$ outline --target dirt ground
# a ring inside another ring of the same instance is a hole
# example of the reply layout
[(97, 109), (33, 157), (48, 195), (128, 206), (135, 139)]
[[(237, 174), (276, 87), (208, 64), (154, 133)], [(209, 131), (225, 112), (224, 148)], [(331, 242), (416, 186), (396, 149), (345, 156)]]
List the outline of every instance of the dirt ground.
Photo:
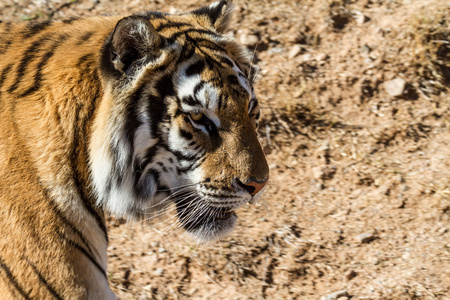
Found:
[[(126, 223), (110, 217), (109, 275), (112, 287), (121, 299), (321, 299), (450, 299), (450, 5), (446, 0), (305, 0), (299, 1), (235, 0), (235, 11), (231, 33), (254, 53), (254, 63), (260, 68), (255, 89), (263, 109), (259, 136), (271, 168), (271, 179), (262, 202), (239, 210), (240, 224), (230, 236), (210, 245), (199, 245), (171, 227), (174, 219), (167, 215), (151, 225), (144, 223)], [(173, 12), (191, 10), (206, 3), (198, 0), (58, 0), (0, 0), (0, 18), (14, 21), (109, 13), (128, 13), (146, 10)]]

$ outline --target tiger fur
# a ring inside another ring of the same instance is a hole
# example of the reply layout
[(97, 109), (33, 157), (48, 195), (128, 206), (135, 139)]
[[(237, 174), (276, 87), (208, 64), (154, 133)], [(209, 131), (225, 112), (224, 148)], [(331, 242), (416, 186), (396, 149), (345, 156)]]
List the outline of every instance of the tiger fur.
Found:
[(251, 81), (250, 61), (244, 50), (226, 34), (232, 2), (222, 0), (189, 13), (174, 15), (150, 12), (126, 16), (107, 16), (24, 23), (0, 22), (0, 299), (115, 299), (107, 280), (106, 250), (108, 242), (104, 209), (120, 217), (142, 218), (173, 205), (181, 227), (199, 240), (208, 241), (227, 234), (235, 225), (237, 208), (258, 198), (268, 180), (268, 167), (256, 134), (259, 109)]

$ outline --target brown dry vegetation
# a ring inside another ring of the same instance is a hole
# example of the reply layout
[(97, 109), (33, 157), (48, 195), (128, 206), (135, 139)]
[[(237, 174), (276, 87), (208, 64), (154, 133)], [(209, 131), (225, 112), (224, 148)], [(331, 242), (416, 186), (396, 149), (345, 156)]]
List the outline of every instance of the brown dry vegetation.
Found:
[[(280, 1), (235, 0), (235, 14), (231, 32), (254, 53), (254, 63), (260, 67), (256, 88), (263, 110), (260, 135), (271, 169), (271, 180), (262, 202), (239, 211), (240, 224), (230, 236), (214, 244), (199, 246), (176, 230), (164, 231), (170, 222), (165, 217), (152, 226), (145, 224), (125, 224), (114, 219), (110, 220), (109, 274), (113, 288), (121, 299), (317, 299), (326, 295), (331, 299), (450, 299), (450, 100), (448, 87), (450, 82), (450, 8), (446, 0), (354, 0)], [(1, 0), (0, 15), (3, 20), (45, 19), (65, 16), (136, 12), (144, 10), (184, 11), (203, 5), (203, 1), (145, 0), (63, 0), (57, 1)], [(403, 78), (405, 86), (401, 95), (393, 97), (386, 90), (389, 80)]]

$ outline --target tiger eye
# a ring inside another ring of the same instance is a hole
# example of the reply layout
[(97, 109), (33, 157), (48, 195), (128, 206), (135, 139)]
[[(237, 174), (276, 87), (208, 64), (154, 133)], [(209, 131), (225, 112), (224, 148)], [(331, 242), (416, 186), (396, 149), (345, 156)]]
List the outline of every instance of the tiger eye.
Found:
[(202, 120), (203, 114), (204, 113), (198, 112), (192, 112), (194, 113), (190, 113), (190, 116), (193, 121), (199, 121), (201, 118)]

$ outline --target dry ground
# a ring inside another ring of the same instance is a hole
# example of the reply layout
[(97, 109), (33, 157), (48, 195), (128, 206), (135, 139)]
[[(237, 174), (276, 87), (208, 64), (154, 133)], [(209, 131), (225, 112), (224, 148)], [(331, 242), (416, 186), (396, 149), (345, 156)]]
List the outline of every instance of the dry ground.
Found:
[[(240, 210), (240, 225), (230, 236), (214, 244), (199, 246), (174, 230), (163, 231), (171, 221), (160, 220), (161, 224), (127, 224), (110, 219), (109, 274), (113, 288), (121, 299), (318, 299), (323, 296), (333, 299), (450, 299), (450, 99), (449, 95), (450, 69), (450, 6), (446, 0), (324, 0), (280, 1), (235, 0), (236, 11), (231, 32), (255, 54), (254, 63), (261, 67), (256, 88), (263, 110), (260, 135), (271, 169), (271, 180), (262, 203)], [(145, 0), (63, 0), (55, 1), (33, 0), (0, 0), (0, 15), (3, 20), (25, 20), (78, 15), (133, 12), (145, 10), (184, 11), (198, 7), (203, 1)], [(388, 94), (389, 81), (400, 78), (405, 84), (396, 97)]]

